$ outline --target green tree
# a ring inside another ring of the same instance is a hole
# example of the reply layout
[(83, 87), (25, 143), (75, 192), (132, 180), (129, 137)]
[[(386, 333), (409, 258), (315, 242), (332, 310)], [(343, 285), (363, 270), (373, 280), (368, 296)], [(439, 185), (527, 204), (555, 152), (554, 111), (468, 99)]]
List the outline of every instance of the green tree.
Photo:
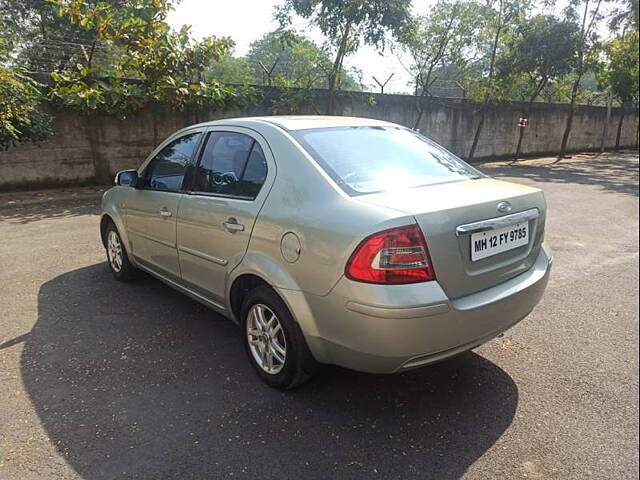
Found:
[[(307, 37), (290, 32), (275, 31), (267, 33), (252, 43), (246, 56), (239, 57), (228, 54), (223, 57), (220, 62), (216, 62), (207, 72), (219, 80), (226, 83), (264, 85), (282, 87), (311, 88), (327, 88), (327, 75), (331, 67), (331, 60), (328, 53)], [(351, 72), (342, 71), (343, 88), (349, 90), (361, 90), (361, 85)]]
[(19, 69), (0, 66), (0, 149), (5, 150), (12, 145), (22, 142), (43, 140), (52, 134), (50, 116), (42, 111), (41, 106), (43, 98), (40, 90), (41, 86)]
[(314, 87), (324, 87), (325, 72), (330, 62), (327, 55), (312, 41), (305, 37), (291, 32), (270, 32), (252, 43), (246, 58), (253, 71), (255, 83), (269, 86)]
[[(326, 88), (328, 84), (328, 78), (332, 71), (332, 63), (328, 52), (307, 37), (291, 32), (276, 32), (268, 33), (252, 43), (246, 58), (253, 70), (256, 83), (260, 84), (287, 87), (312, 88)], [(339, 73), (342, 80), (341, 88), (349, 90), (361, 90), (360, 82), (344, 69)]]
[(595, 25), (602, 17), (600, 9), (604, 0), (571, 0), (569, 6), (566, 10), (567, 15), (570, 20), (575, 21), (579, 18), (579, 9), (582, 7), (579, 36), (576, 45), (577, 49), (576, 54), (576, 61), (573, 74), (574, 79), (570, 95), (570, 107), (565, 126), (560, 149), (559, 158), (564, 158), (566, 154), (566, 150), (572, 127), (576, 103), (582, 80), (589, 67), (595, 60), (594, 56), (597, 52), (597, 34), (595, 30)]
[(411, 59), (411, 63), (408, 69), (413, 78), (415, 93), (418, 98), (416, 108), (418, 113), (414, 123), (414, 129), (418, 128), (427, 105), (426, 98), (431, 96), (430, 88), (439, 78), (438, 73), (452, 72), (451, 65), (460, 65), (465, 57), (466, 48), (472, 40), (477, 32), (479, 25), (476, 13), (478, 6), (475, 2), (455, 0), (439, 0), (431, 9), (429, 14), (417, 17), (401, 38), (403, 44)]
[(617, 5), (612, 11), (610, 19), (610, 28), (615, 31), (622, 29), (621, 35), (622, 33), (623, 37), (628, 30), (639, 30), (639, 4), (638, 0), (617, 0)]
[[(496, 64), (498, 81), (503, 82), (503, 89), (511, 92), (511, 96), (515, 96), (524, 103), (522, 117), (528, 118), (532, 103), (537, 100), (549, 83), (569, 73), (575, 64), (576, 43), (578, 32), (577, 26), (573, 23), (547, 15), (537, 15), (518, 24), (506, 42), (504, 52), (498, 59)], [(520, 127), (515, 159), (520, 156), (525, 127)]]
[(221, 59), (233, 47), (233, 42), (228, 38), (207, 37), (198, 42), (193, 41), (186, 26), (177, 32), (172, 31), (166, 22), (166, 17), (173, 5), (172, 0), (131, 0), (124, 5), (117, 7), (107, 3), (88, 4), (86, 0), (49, 0), (57, 5), (59, 14), (92, 33), (96, 41), (112, 45), (118, 53), (113, 67), (115, 75), (109, 78), (99, 78), (92, 62), (92, 47), (73, 71), (53, 72), (52, 98), (68, 106), (87, 111), (124, 115), (151, 102), (166, 103), (180, 110), (188, 107), (223, 106), (235, 96), (233, 89), (221, 86), (214, 78), (204, 82), (204, 72), (213, 63)]
[(363, 42), (383, 50), (390, 34), (398, 39), (411, 22), (411, 0), (285, 0), (282, 6), (276, 10), (276, 17), (283, 29), (290, 28), (293, 14), (309, 20), (312, 25), (317, 26), (326, 38), (334, 58), (328, 76), (328, 113), (333, 115), (335, 108), (336, 91), (340, 88), (345, 57), (357, 50)]
[[(546, 102), (553, 103), (570, 103), (571, 99), (572, 90), (575, 78), (572, 67), (572, 72), (550, 80), (540, 93), (540, 99)], [(593, 105), (602, 105), (606, 104), (606, 93), (599, 88), (594, 71), (591, 70), (596, 67), (590, 66), (581, 79), (579, 88), (576, 97), (576, 104)]]
[(504, 46), (516, 27), (525, 19), (530, 7), (530, 0), (487, 0), (485, 6), (477, 12), (483, 23), (483, 29), (477, 37), (477, 50), (482, 53), (481, 68), (472, 71), (476, 75), (471, 75), (466, 78), (466, 90), (470, 92), (471, 97), (481, 102), (478, 121), (469, 154), (468, 159), (473, 160), (484, 124), (488, 107), (490, 103), (503, 97), (504, 93), (500, 82), (496, 81), (496, 66), (499, 54), (504, 50)]
[[(85, 57), (74, 69), (51, 73), (53, 83), (49, 96), (54, 102), (89, 113), (102, 113), (123, 117), (147, 105), (154, 107), (154, 113), (167, 105), (178, 110), (190, 109), (196, 112), (206, 107), (225, 109), (236, 106), (239, 100), (237, 89), (222, 85), (213, 78), (205, 79), (205, 70), (220, 59), (234, 46), (229, 38), (207, 37), (198, 42), (193, 41), (186, 26), (177, 32), (171, 30), (165, 19), (173, 6), (172, 0), (131, 0), (117, 7), (109, 3), (90, 4), (87, 0), (48, 0), (57, 6), (58, 13), (91, 33), (96, 43), (105, 43), (113, 47), (116, 54), (113, 67), (114, 74), (106, 78), (101, 76), (93, 63), (94, 44), (87, 49)], [(154, 114), (154, 141), (158, 139), (157, 121)], [(99, 181), (105, 180), (109, 172), (98, 172)]]
[[(12, 62), (31, 71), (46, 72), (71, 68), (83, 55), (81, 46), (91, 44), (96, 38), (92, 32), (72, 23), (68, 18), (57, 15), (55, 6), (47, 0), (0, 0), (0, 9), (2, 13), (0, 20), (4, 25), (6, 32), (12, 39), (12, 47), (15, 53)], [(88, 5), (95, 6), (99, 3), (108, 3), (115, 6), (124, 4), (126, 0), (87, 0)]]
[(638, 58), (639, 42), (638, 30), (634, 30), (603, 43), (604, 60), (598, 70), (598, 80), (602, 88), (608, 89), (617, 100), (621, 103), (622, 109), (617, 129), (615, 149), (619, 149), (622, 129), (625, 116), (625, 108), (628, 104), (637, 103), (640, 97), (639, 88), (640, 81), (639, 74), (639, 62)]
[(209, 66), (205, 73), (205, 80), (214, 79), (220, 82), (228, 84), (237, 84), (241, 85), (248, 84), (255, 84), (255, 79), (254, 70), (246, 58), (242, 57), (234, 56), (232, 52), (228, 52), (218, 61)]
[(17, 143), (31, 141), (43, 140), (52, 134), (50, 116), (41, 110), (41, 105), (43, 98), (40, 85), (30, 78), (23, 69), (3, 65), (12, 53), (13, 43), (3, 24), (0, 23), (0, 150), (4, 150)]

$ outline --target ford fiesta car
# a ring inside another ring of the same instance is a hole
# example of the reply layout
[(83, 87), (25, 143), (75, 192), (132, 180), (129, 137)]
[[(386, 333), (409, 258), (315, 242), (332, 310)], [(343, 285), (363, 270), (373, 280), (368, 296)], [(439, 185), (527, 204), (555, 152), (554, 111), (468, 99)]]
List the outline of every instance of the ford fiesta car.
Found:
[(332, 364), (367, 372), (392, 373), (418, 367), (456, 355), (490, 340), (527, 316), (540, 300), (548, 279), (552, 259), (544, 243), (546, 204), (541, 190), (489, 178), (425, 137), (400, 125), (369, 119), (339, 117), (303, 116), (228, 119), (197, 125), (175, 132), (146, 159), (139, 169), (117, 173), (116, 186), (105, 193), (102, 203), (101, 236), (114, 277), (129, 281), (137, 270), (145, 271), (240, 324), (248, 357), (261, 379), (273, 387), (290, 388), (309, 378), (318, 364)]

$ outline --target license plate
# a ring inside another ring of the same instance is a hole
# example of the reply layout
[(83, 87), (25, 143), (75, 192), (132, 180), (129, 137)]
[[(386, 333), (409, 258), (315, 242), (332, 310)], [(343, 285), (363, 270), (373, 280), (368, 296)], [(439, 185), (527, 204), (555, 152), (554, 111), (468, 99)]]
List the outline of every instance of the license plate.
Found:
[(477, 233), (471, 235), (471, 260), (475, 261), (529, 244), (529, 227), (528, 222), (523, 222), (498, 229)]

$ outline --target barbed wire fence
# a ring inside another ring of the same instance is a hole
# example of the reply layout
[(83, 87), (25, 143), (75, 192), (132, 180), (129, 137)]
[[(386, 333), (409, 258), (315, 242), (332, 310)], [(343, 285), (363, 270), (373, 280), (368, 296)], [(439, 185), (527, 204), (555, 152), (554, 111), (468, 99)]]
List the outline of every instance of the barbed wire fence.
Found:
[[(105, 42), (90, 42), (85, 38), (63, 37), (65, 38), (40, 38), (19, 49), (12, 61), (25, 67), (42, 78), (50, 73), (73, 69), (79, 64), (83, 66), (90, 62), (100, 74), (108, 75), (112, 72), (116, 56), (120, 53), (115, 46)], [(246, 65), (252, 72), (252, 83), (261, 86), (270, 86), (274, 77), (279, 76), (295, 80), (300, 78), (300, 85), (315, 88), (328, 88), (327, 71), (318, 66), (311, 71), (303, 71), (299, 62), (283, 56), (276, 60), (270, 59), (257, 60), (245, 58)], [(346, 90), (358, 90), (370, 93), (389, 93), (386, 87), (392, 78), (398, 79), (396, 72), (391, 71), (383, 78), (378, 78), (374, 75), (354, 68), (343, 72), (342, 88)], [(431, 96), (457, 98), (464, 98), (464, 92), (456, 82), (442, 79), (435, 82), (430, 90)], [(408, 84), (403, 88), (395, 88), (391, 91), (411, 94), (412, 87)]]
[(14, 62), (36, 73), (45, 73), (71, 69), (78, 64), (86, 65), (89, 61), (94, 65), (99, 65), (107, 68), (112, 60), (115, 49), (111, 44), (97, 42), (90, 42), (86, 39), (76, 38), (38, 38), (27, 45), (19, 46), (14, 57)]
[[(67, 36), (59, 38), (37, 38), (17, 50), (10, 62), (19, 64), (37, 75), (39, 79), (46, 78), (50, 73), (74, 69), (78, 64), (85, 65), (90, 61), (98, 75), (106, 77), (113, 75), (116, 58), (122, 54), (115, 46), (107, 42), (91, 42), (86, 38)], [(295, 87), (324, 89), (328, 88), (328, 72), (318, 65), (311, 71), (305, 71), (299, 61), (283, 56), (277, 59), (251, 59), (244, 57), (247, 67), (252, 71), (251, 84), (268, 87), (275, 76), (301, 81), (293, 83)], [(400, 77), (396, 71), (388, 69), (381, 75), (369, 72), (365, 69), (351, 68), (344, 71), (341, 89), (374, 93), (419, 95), (410, 79), (405, 85), (397, 86)], [(446, 98), (465, 99), (467, 96), (459, 81), (453, 78), (439, 77), (429, 87), (428, 96), (434, 98)], [(594, 92), (588, 104), (595, 105), (606, 105), (606, 92)], [(542, 96), (539, 101), (555, 103), (561, 100)], [(406, 66), (402, 65), (406, 77), (412, 75)], [(395, 88), (390, 88), (392, 79), (396, 84)]]

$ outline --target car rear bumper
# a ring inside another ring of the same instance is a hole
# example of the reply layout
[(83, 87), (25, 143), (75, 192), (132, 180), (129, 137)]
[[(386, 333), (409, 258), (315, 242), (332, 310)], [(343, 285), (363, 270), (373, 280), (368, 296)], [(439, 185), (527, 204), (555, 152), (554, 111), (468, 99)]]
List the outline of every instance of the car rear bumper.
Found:
[(343, 277), (327, 296), (304, 295), (308, 309), (299, 320), (311, 351), (318, 361), (357, 370), (376, 373), (390, 373), (421, 366), (450, 357), (486, 342), (517, 323), (529, 314), (539, 301), (546, 287), (552, 261), (547, 249), (543, 246), (534, 264), (528, 271), (497, 286), (453, 300), (449, 300), (437, 281), (395, 286), (362, 284)]

